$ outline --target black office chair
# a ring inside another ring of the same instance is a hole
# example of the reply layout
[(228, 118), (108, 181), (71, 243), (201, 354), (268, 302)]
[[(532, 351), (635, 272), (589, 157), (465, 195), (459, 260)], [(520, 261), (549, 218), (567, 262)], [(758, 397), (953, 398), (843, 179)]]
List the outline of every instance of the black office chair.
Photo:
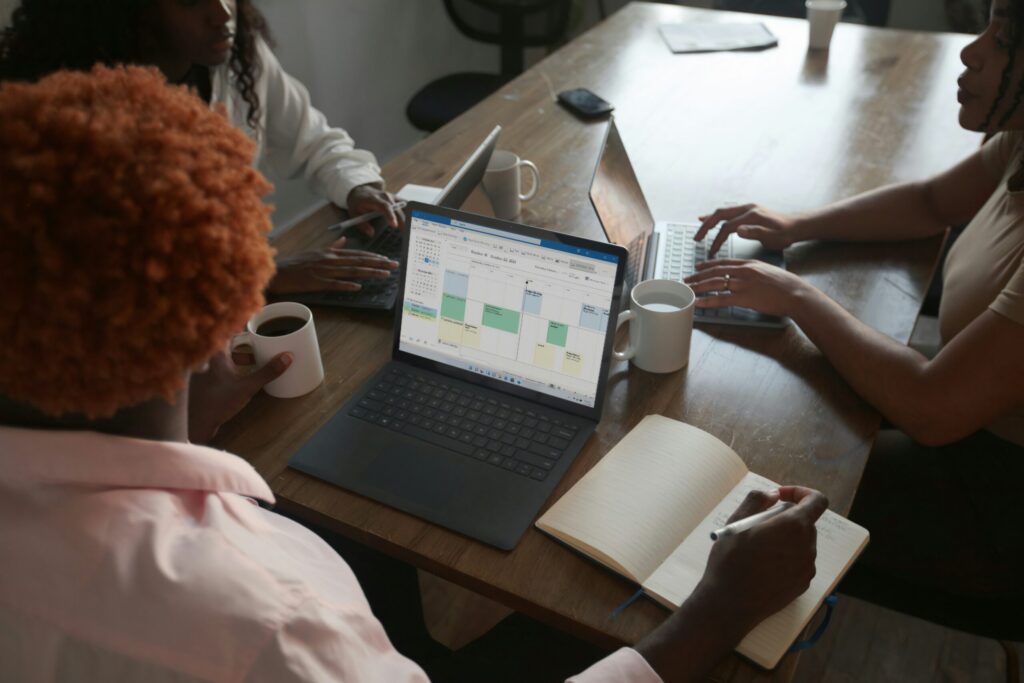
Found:
[(473, 72), (457, 73), (442, 77), (426, 85), (413, 96), (406, 109), (407, 118), (415, 128), (429, 132), (436, 130), (494, 92), (524, 70), (524, 48), (535, 46), (551, 46), (561, 40), (565, 35), (568, 24), (571, 0), (443, 0), (446, 10), (460, 32), (475, 40), (499, 45), (501, 52), (501, 70), (500, 74)]

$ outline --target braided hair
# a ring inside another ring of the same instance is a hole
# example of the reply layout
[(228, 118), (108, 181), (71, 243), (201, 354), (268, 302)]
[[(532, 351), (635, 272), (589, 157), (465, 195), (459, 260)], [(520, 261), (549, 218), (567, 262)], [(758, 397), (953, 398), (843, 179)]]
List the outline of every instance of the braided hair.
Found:
[[(143, 23), (155, 0), (22, 0), (12, 16), (11, 25), (0, 33), (0, 81), (36, 81), (51, 73), (64, 69), (87, 71), (95, 65), (144, 64), (142, 38)], [(237, 81), (240, 94), (248, 106), (247, 121), (252, 128), (257, 128), (260, 104), (255, 88), (261, 67), (257, 49), (258, 36), (271, 40), (265, 19), (249, 0), (237, 0), (235, 39), (228, 64)]]
[[(996, 95), (980, 129), (988, 130), (994, 116), (1009, 91), (1011, 78), (1017, 62), (1017, 55), (1024, 43), (1024, 4), (1019, 0), (1011, 0), (1006, 4), (1009, 10), (1008, 23), (1012, 31), (1007, 49), (1008, 53), (1008, 60), (1001, 75), (1000, 81)], [(1015, 87), (1012, 102), (1000, 118), (996, 125), (1000, 128), (1006, 124), (1019, 107), (1024, 97), (1024, 77)]]

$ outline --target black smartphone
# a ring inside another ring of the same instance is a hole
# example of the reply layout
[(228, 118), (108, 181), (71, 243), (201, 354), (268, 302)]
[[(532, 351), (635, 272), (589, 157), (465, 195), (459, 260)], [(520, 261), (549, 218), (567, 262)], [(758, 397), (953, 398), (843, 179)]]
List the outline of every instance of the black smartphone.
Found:
[(604, 116), (613, 111), (613, 105), (584, 87), (560, 92), (557, 96), (559, 103), (583, 119), (592, 119)]

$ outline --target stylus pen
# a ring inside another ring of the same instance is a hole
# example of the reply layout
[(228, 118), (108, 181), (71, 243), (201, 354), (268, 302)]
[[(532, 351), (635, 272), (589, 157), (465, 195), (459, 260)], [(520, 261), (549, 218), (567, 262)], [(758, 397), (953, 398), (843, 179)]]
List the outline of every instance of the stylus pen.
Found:
[(764, 521), (771, 518), (793, 506), (793, 503), (785, 501), (780, 501), (768, 509), (737, 521), (729, 524), (715, 531), (710, 534), (712, 540), (714, 541), (743, 532)]
[[(327, 227), (327, 230), (345, 230), (351, 227), (382, 217), (384, 213), (380, 211), (375, 211), (368, 213), (353, 217)], [(391, 205), (391, 209), (400, 209), (405, 207), (406, 202), (399, 201)]]

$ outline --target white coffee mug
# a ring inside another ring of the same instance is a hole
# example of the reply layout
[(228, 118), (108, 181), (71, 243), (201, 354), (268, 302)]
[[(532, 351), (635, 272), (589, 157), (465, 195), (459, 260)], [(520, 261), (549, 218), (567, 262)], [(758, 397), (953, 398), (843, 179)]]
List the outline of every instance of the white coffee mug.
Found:
[[(294, 302), (278, 302), (266, 306), (248, 321), (245, 332), (237, 335), (232, 339), (232, 350), (243, 344), (250, 345), (253, 349), (257, 366), (262, 366), (282, 352), (291, 352), (292, 363), (283, 374), (263, 387), (269, 395), (282, 398), (298, 397), (309, 393), (322, 383), (324, 374), (312, 313), (308, 307)], [(290, 325), (279, 325), (277, 330), (264, 329), (261, 335), (261, 327), (272, 321), (281, 321), (295, 323)]]
[[(495, 150), (492, 155), (482, 180), (484, 190), (490, 200), (496, 217), (505, 220), (511, 220), (517, 217), (521, 210), (521, 203), (534, 197), (539, 187), (540, 177), (538, 168), (531, 161), (520, 159), (515, 153), (505, 150)], [(534, 178), (530, 191), (524, 195), (521, 191), (521, 171), (524, 168), (528, 169)]]
[(652, 373), (668, 373), (677, 371), (688, 364), (690, 344), (693, 326), (695, 294), (689, 286), (677, 280), (653, 279), (635, 285), (630, 295), (631, 308), (619, 314), (616, 329), (631, 320), (628, 347), (623, 351), (613, 351), (613, 357), (617, 360), (631, 360), (636, 367)]

